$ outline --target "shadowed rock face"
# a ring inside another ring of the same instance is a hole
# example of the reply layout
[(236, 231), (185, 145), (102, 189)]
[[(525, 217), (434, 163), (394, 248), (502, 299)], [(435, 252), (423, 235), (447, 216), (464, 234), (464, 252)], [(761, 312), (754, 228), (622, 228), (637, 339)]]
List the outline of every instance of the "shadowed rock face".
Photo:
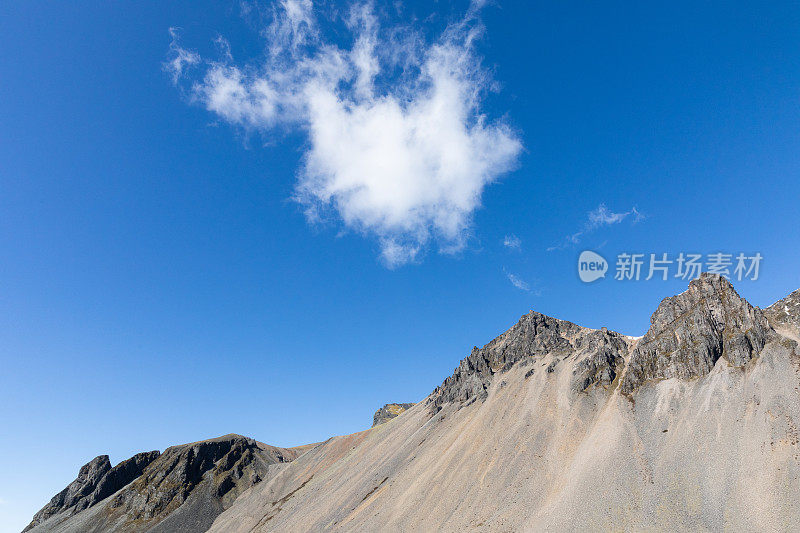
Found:
[(396, 417), (400, 414), (414, 405), (413, 403), (391, 403), (385, 405), (376, 411), (374, 414), (372, 428)]
[(609, 388), (618, 376), (625, 363), (624, 355), (628, 352), (629, 348), (627, 339), (618, 333), (604, 329), (594, 331), (590, 331), (576, 338), (572, 343), (575, 353), (574, 358), (578, 361), (573, 372), (573, 376), (571, 388), (573, 392), (583, 392), (593, 386), (600, 386), (604, 388)]
[(111, 469), (107, 456), (100, 456), (82, 468), (78, 478), (36, 515), (28, 528), (35, 532), (46, 531), (105, 532), (109, 531), (200, 532), (207, 530), (216, 516), (225, 510), (241, 493), (270, 476), (269, 466), (293, 460), (308, 447), (288, 449), (272, 447), (243, 436), (233, 434), (217, 438), (168, 448), (162, 455), (157, 452), (141, 453)]
[(268, 464), (285, 461), (284, 455), (277, 449), (263, 449), (252, 439), (236, 435), (231, 435), (216, 439), (168, 448), (129, 488), (116, 496), (110, 504), (111, 508), (123, 511), (130, 520), (151, 520), (179, 508), (200, 484), (206, 482), (211, 485), (211, 494), (223, 500), (231, 490), (233, 498), (260, 480), (264, 476)]
[(154, 451), (137, 454), (112, 468), (107, 455), (98, 456), (81, 468), (77, 478), (61, 492), (52, 498), (50, 502), (34, 516), (32, 521), (23, 531), (27, 531), (51, 517), (60, 513), (75, 514), (96, 504), (117, 491), (141, 475), (145, 468), (159, 456), (160, 452)]
[(719, 358), (724, 357), (732, 366), (742, 367), (758, 354), (768, 340), (775, 337), (775, 333), (761, 310), (752, 306), (737, 294), (730, 282), (718, 275), (704, 274), (691, 282), (687, 291), (676, 296), (663, 300), (651, 318), (651, 327), (632, 353), (626, 374), (621, 386), (622, 392), (629, 394), (646, 381), (675, 377), (688, 380), (709, 373)]

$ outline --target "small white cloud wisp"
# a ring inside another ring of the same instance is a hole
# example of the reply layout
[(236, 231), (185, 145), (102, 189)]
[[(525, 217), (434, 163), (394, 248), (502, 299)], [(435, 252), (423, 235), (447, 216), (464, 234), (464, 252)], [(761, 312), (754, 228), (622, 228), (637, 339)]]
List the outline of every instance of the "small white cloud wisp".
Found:
[(531, 282), (527, 281), (516, 274), (510, 272), (503, 268), (503, 271), (506, 277), (513, 286), (517, 289), (537, 297), (541, 296), (542, 292), (539, 280), (535, 279)]
[(614, 212), (607, 208), (605, 204), (601, 203), (597, 208), (587, 213), (587, 218), (580, 230), (565, 237), (561, 243), (547, 248), (547, 251), (551, 251), (569, 248), (580, 243), (583, 237), (592, 233), (605, 226), (611, 226), (630, 218), (633, 224), (635, 224), (646, 218), (634, 207), (624, 212)]
[(308, 140), (293, 197), (302, 205), (310, 222), (336, 217), (347, 228), (375, 238), (381, 249), (381, 257), (389, 268), (416, 261), (434, 243), (441, 252), (450, 253), (463, 249), (470, 234), (473, 213), (480, 207), (483, 189), (513, 167), (523, 146), (515, 132), (503, 121), (489, 121), (482, 109), (483, 97), (493, 84), (474, 48), (482, 30), (474, 4), (462, 20), (449, 25), (433, 43), (408, 27), (382, 27), (372, 3), (354, 4), (344, 22), (351, 36), (346, 47), (324, 39), (314, 7), (309, 0), (284, 0), (272, 7), (272, 21), (263, 33), (268, 42), (263, 57), (254, 63), (236, 64), (228, 51), (217, 61), (204, 60), (179, 44), (177, 33), (171, 30), (173, 40), (165, 67), (176, 83), (188, 83), (192, 100), (233, 125), (267, 134), (283, 128), (300, 128)]
[(507, 273), (507, 277), (514, 287), (526, 292), (530, 292), (531, 289), (529, 283), (526, 282), (513, 273)]
[(173, 84), (177, 84), (179, 80), (184, 73), (186, 68), (200, 62), (200, 56), (193, 52), (183, 49), (178, 45), (179, 35), (179, 29), (173, 27), (168, 29), (171, 39), (168, 61), (164, 65), (164, 69), (170, 74)]
[(514, 234), (510, 234), (505, 236), (503, 242), (504, 247), (514, 250), (521, 250), (521, 239)]

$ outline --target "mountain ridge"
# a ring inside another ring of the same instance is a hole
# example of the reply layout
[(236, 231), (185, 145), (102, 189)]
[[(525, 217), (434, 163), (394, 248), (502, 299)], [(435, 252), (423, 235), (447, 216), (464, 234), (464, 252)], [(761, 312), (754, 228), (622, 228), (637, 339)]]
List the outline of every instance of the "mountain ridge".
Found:
[[(156, 532), (177, 530), (206, 531), (216, 516), (230, 506), (233, 500), (250, 487), (273, 474), (271, 467), (290, 462), (314, 444), (291, 448), (280, 448), (264, 444), (250, 438), (235, 434), (168, 447), (162, 454), (157, 451), (137, 455), (111, 468), (107, 455), (99, 456), (82, 467), (77, 478), (36, 515), (25, 531), (151, 531)], [(123, 478), (99, 500), (88, 501), (60, 498), (60, 495), (86, 492), (85, 488), (97, 485), (111, 473), (142, 456), (148, 460), (137, 461), (138, 475)], [(85, 510), (92, 510), (93, 515), (83, 515)]]
[[(783, 509), (783, 502), (800, 495), (796, 488), (766, 498), (771, 504), (744, 509), (745, 488), (730, 480), (747, 479), (756, 486), (770, 487), (766, 474), (783, 481), (800, 474), (797, 428), (800, 357), (795, 340), (780, 333), (800, 320), (799, 290), (763, 310), (751, 305), (722, 277), (703, 274), (682, 293), (661, 301), (644, 336), (637, 339), (605, 329), (592, 329), (530, 311), (508, 330), (462, 360), (451, 375), (424, 400), (366, 431), (332, 438), (283, 457), (274, 454), (262, 478), (241, 483), (216, 513), (190, 531), (419, 529), (437, 525), (446, 529), (578, 528), (579, 502), (608, 501), (612, 513), (590, 504), (581, 511), (593, 525), (624, 524), (629, 530), (657, 524), (674, 527), (718, 529), (721, 523), (743, 527), (759, 517), (767, 522), (800, 517), (797, 511)], [(692, 482), (719, 495), (701, 500), (697, 514), (678, 508), (656, 511), (672, 486), (684, 499), (693, 485), (674, 479), (675, 471), (689, 477), (691, 466), (718, 464), (725, 477), (710, 472)], [(62, 529), (42, 527), (34, 531), (75, 531), (82, 511), (61, 521)], [(230, 473), (235, 461), (218, 468), (221, 459), (213, 454), (206, 472)], [(114, 521), (112, 531), (156, 531), (160, 529), (134, 526)], [(185, 496), (160, 523), (180, 514), (190, 496)], [(241, 450), (267, 447), (239, 435)], [(155, 481), (143, 475), (129, 485), (145, 489)], [(713, 434), (709, 429), (725, 420), (727, 430)], [(437, 487), (437, 499), (431, 499), (425, 487)], [(485, 494), (504, 495), (500, 500), (487, 501)], [(753, 464), (740, 462), (745, 449)], [(734, 508), (742, 517), (724, 518)], [(130, 501), (117, 495), (107, 501)], [(744, 441), (741, 433), (756, 435)]]

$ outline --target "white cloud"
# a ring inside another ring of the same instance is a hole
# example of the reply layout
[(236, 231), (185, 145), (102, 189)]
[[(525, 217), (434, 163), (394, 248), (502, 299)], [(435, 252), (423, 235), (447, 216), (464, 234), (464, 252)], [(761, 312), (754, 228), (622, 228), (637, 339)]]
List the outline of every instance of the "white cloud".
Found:
[(600, 204), (598, 208), (588, 213), (588, 229), (595, 229), (605, 225), (611, 225), (621, 222), (629, 216), (633, 215), (636, 221), (640, 220), (642, 216), (634, 206), (630, 211), (617, 213), (610, 211), (604, 204)]
[(530, 292), (530, 285), (519, 277), (512, 273), (507, 273), (507, 277), (512, 284), (517, 288), (526, 292)]
[(507, 278), (515, 288), (537, 297), (541, 296), (542, 292), (539, 280), (534, 279), (532, 283), (513, 273), (507, 271), (504, 267), (503, 270)]
[(269, 45), (273, 55), (280, 53), (288, 48), (295, 52), (300, 46), (307, 44), (308, 40), (316, 35), (316, 27), (313, 16), (313, 6), (311, 0), (282, 0), (277, 5), (273, 5), (273, 22), (267, 30), (266, 33), (270, 40)]
[(216, 113), (226, 120), (230, 122), (252, 127), (258, 127), (264, 124), (270, 124), (276, 121), (278, 116), (278, 104), (276, 91), (267, 80), (249, 78), (236, 67), (221, 65), (215, 65), (208, 70), (202, 83), (195, 85), (194, 92), (204, 103), (208, 110)]
[(547, 248), (548, 251), (563, 249), (579, 244), (584, 236), (588, 235), (605, 226), (617, 224), (631, 217), (633, 225), (646, 218), (637, 209), (636, 207), (632, 207), (629, 211), (621, 212), (614, 212), (608, 209), (602, 202), (597, 208), (587, 213), (587, 219), (580, 230), (570, 235), (567, 235), (561, 243)]
[(513, 234), (504, 236), (503, 245), (508, 248), (517, 250), (521, 249), (521, 242), (520, 238)]
[(169, 59), (163, 66), (166, 71), (170, 74), (173, 84), (177, 84), (180, 78), (184, 73), (186, 67), (199, 63), (201, 59), (199, 55), (191, 51), (186, 50), (178, 45), (179, 33), (179, 29), (172, 27), (168, 30), (171, 37)]
[[(260, 64), (237, 65), (227, 56), (218, 61), (207, 61), (204, 76), (191, 85), (194, 99), (225, 120), (246, 129), (268, 133), (279, 127), (300, 127), (309, 139), (295, 191), (295, 199), (303, 205), (311, 222), (333, 214), (349, 229), (374, 237), (381, 247), (381, 257), (390, 268), (417, 260), (431, 243), (446, 253), (462, 250), (469, 235), (473, 212), (480, 206), (483, 189), (514, 165), (522, 146), (518, 137), (504, 122), (489, 122), (481, 108), (482, 96), (492, 83), (473, 47), (481, 31), (474, 4), (462, 21), (449, 25), (435, 42), (427, 42), (410, 28), (382, 28), (371, 3), (353, 5), (346, 25), (352, 36), (351, 47), (340, 48), (321, 37), (310, 0), (286, 0), (273, 7), (273, 20), (264, 32), (268, 51)], [(167, 67), (175, 79), (179, 79), (193, 55), (173, 42)]]

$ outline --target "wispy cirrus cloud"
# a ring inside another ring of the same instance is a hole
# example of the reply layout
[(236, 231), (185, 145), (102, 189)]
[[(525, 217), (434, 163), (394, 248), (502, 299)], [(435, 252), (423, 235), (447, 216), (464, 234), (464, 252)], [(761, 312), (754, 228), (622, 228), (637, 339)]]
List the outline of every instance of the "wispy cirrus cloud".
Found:
[(547, 251), (551, 251), (569, 248), (580, 243), (583, 237), (593, 233), (602, 227), (614, 225), (622, 222), (627, 219), (631, 220), (634, 225), (645, 218), (635, 207), (623, 212), (614, 212), (607, 208), (605, 204), (601, 203), (597, 208), (587, 213), (586, 220), (580, 229), (574, 233), (566, 236), (561, 243), (547, 248)]
[(509, 281), (517, 288), (526, 292), (530, 292), (530, 284), (525, 281), (513, 273), (507, 272), (506, 274)]
[(541, 290), (537, 287), (539, 283), (538, 280), (534, 280), (534, 282), (530, 282), (522, 278), (518, 275), (508, 271), (503, 267), (503, 272), (510, 283), (516, 288), (520, 290), (531, 294), (535, 296), (541, 296)]
[(514, 250), (521, 250), (521, 239), (513, 234), (509, 234), (504, 237), (503, 242), (504, 247)]
[[(311, 0), (284, 0), (271, 6), (271, 21), (263, 32), (267, 41), (266, 52), (257, 62), (237, 64), (228, 52), (216, 60), (205, 60), (181, 46), (175, 31), (165, 67), (176, 84), (187, 84), (193, 101), (235, 126), (268, 134), (287, 128), (299, 128), (309, 139), (293, 195), (310, 221), (338, 219), (345, 228), (370, 236), (378, 242), (385, 265), (394, 267), (418, 260), (431, 244), (447, 254), (461, 250), (469, 237), (473, 214), (480, 205), (484, 188), (513, 167), (522, 147), (518, 135), (503, 121), (489, 121), (483, 109), (483, 95), (494, 86), (474, 47), (484, 30), (477, 15), (481, 2), (474, 2), (462, 19), (447, 26), (438, 38), (430, 41), (412, 27), (383, 26), (371, 2), (354, 4), (343, 23), (350, 42), (345, 47), (325, 38)], [(190, 66), (200, 74), (189, 76)]]
[(171, 39), (168, 60), (163, 64), (164, 69), (171, 76), (173, 84), (177, 84), (180, 78), (184, 73), (186, 68), (196, 64), (200, 62), (200, 56), (194, 52), (182, 48), (177, 44), (179, 39), (180, 32), (179, 28), (172, 27), (168, 29)]

